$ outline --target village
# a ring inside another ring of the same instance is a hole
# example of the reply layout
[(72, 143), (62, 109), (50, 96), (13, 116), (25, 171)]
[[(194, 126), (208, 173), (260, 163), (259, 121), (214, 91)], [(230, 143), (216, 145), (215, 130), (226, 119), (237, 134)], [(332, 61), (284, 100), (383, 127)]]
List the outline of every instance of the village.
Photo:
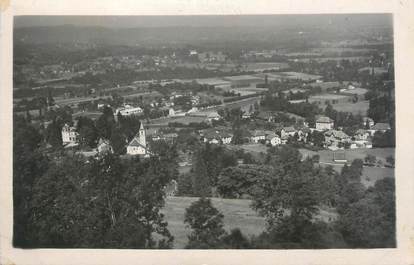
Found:
[[(322, 32), (304, 23), (300, 27), (293, 25), (288, 30), (265, 28), (258, 31), (245, 26), (234, 32), (228, 27), (217, 27), (206, 33), (196, 27), (187, 29), (192, 37), (177, 40), (181, 28), (119, 29), (119, 33), (105, 28), (98, 32), (107, 43), (88, 39), (95, 34), (94, 28), (39, 28), (16, 30), (13, 85), (13, 119), (14, 185), (17, 209), (15, 219), (25, 230), (15, 230), (17, 245), (24, 246), (131, 248), (351, 248), (395, 246), (393, 235), (395, 159), (395, 98), (393, 41), (386, 16), (384, 25), (373, 30), (369, 28), (364, 36), (354, 34), (359, 27), (339, 33), (340, 26), (328, 24), (322, 15), (319, 23), (328, 27)], [(208, 222), (210, 213), (216, 213), (217, 227), (197, 229), (191, 219)], [(66, 30), (78, 32), (84, 41), (67, 39)], [(374, 232), (361, 235), (360, 231), (371, 229), (372, 223), (379, 224)], [(61, 42), (47, 41), (49, 34)], [(84, 240), (75, 239), (80, 234), (87, 235)], [(212, 40), (206, 41), (203, 34), (209, 35)], [(387, 239), (378, 241), (377, 234)], [(360, 222), (360, 212), (366, 214)]]

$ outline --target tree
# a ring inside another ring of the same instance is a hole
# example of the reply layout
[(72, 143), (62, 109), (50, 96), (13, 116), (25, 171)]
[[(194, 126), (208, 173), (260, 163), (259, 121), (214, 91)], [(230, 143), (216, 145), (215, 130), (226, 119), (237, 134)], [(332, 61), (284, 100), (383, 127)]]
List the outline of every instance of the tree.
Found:
[(263, 176), (271, 174), (271, 169), (269, 166), (257, 165), (241, 165), (234, 167), (230, 167), (223, 169), (218, 178), (217, 188), (220, 195), (226, 198), (239, 198), (243, 196), (252, 196), (255, 192), (256, 187)]
[(354, 203), (350, 204), (340, 216), (337, 225), (349, 247), (371, 248), (395, 247), (395, 191), (394, 180), (391, 178), (385, 178), (377, 181), (374, 187), (369, 189), (365, 192), (364, 197)]
[(122, 155), (120, 154), (125, 154), (126, 150), (126, 146), (127, 140), (125, 136), (124, 136), (119, 128), (115, 127), (113, 127), (112, 130), (110, 140), (111, 145), (115, 154)]
[(393, 156), (391, 155), (386, 157), (386, 162), (392, 167), (394, 167), (395, 164), (395, 160)]
[(193, 196), (194, 194), (193, 190), (192, 181), (193, 177), (192, 177), (191, 173), (182, 173), (184, 174), (180, 174), (178, 178), (178, 195), (181, 196)]
[(192, 182), (193, 192), (195, 196), (207, 196), (211, 195), (211, 182), (207, 173), (207, 166), (201, 149), (196, 152), (194, 161), (193, 172), (192, 171), (193, 180)]
[(230, 231), (230, 234), (224, 236), (222, 240), (223, 247), (227, 249), (246, 249), (251, 248), (251, 245), (249, 239), (244, 235), (243, 234), (239, 228), (235, 228)]
[(31, 239), (29, 235), (31, 230), (29, 218), (32, 212), (33, 187), (39, 177), (40, 178), (48, 168), (48, 159), (38, 149), (42, 139), (38, 131), (25, 120), (20, 117), (14, 117), (13, 140), (13, 246), (18, 247), (29, 247), (32, 243)]
[(62, 139), (61, 128), (57, 122), (55, 121), (53, 121), (46, 129), (46, 140), (51, 146), (55, 148), (59, 148), (62, 147)]
[(314, 174), (313, 164), (311, 160), (307, 160), (301, 163), (301, 156), (298, 150), (287, 146), (278, 148), (269, 149), (268, 156), (266, 162), (273, 167), (272, 175), (262, 178), (258, 191), (254, 196), (253, 207), (266, 217), (269, 227), (277, 225), (288, 212), (291, 216), (299, 218), (311, 219), (316, 212), (320, 199), (316, 191), (318, 188), (316, 185), (318, 176)]
[(192, 231), (188, 238), (190, 238), (186, 248), (197, 248), (201, 249), (206, 248), (220, 248), (222, 239), (225, 235), (223, 220), (224, 216), (215, 208), (213, 206), (210, 199), (202, 197), (197, 201), (191, 204), (186, 210), (184, 222), (192, 229)]
[[(116, 156), (108, 153), (98, 159), (91, 159), (86, 162), (82, 156), (66, 157), (59, 161), (53, 163), (46, 173), (37, 180), (34, 189), (34, 195), (30, 219), (31, 231), (30, 238), (32, 247), (82, 247), (105, 248), (160, 248), (171, 247), (173, 238), (169, 232), (160, 210), (164, 205), (164, 186), (170, 181), (170, 177), (164, 169), (162, 164), (156, 157), (145, 161), (135, 160), (128, 160), (122, 161)], [(158, 235), (155, 241), (154, 234)]]
[(96, 124), (96, 128), (100, 136), (101, 137), (105, 139), (110, 139), (112, 130), (115, 124), (115, 121), (113, 113), (111, 108), (106, 106), (105, 105), (102, 115), (97, 119)]
[(364, 162), (370, 165), (374, 165), (376, 162), (377, 161), (376, 156), (369, 154), (368, 153), (364, 159)]

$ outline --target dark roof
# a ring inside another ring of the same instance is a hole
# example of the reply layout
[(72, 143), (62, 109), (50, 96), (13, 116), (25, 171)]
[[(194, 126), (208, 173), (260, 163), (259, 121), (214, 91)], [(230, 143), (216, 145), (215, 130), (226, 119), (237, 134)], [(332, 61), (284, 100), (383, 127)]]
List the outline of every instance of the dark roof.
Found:
[(388, 130), (390, 129), (390, 125), (387, 123), (377, 123), (370, 129), (375, 130)]
[(147, 148), (144, 146), (140, 143), (139, 143), (138, 139), (134, 137), (131, 141), (128, 146), (135, 146), (139, 147), (140, 146), (144, 148)]

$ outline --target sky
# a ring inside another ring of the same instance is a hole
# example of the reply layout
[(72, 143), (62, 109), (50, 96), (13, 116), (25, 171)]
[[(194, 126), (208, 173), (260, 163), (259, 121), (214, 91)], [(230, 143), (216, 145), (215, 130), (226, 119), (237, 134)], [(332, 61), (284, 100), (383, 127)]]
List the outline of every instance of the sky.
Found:
[(55, 26), (64, 25), (87, 26), (96, 26), (114, 28), (154, 27), (194, 26), (192, 27), (243, 26), (284, 26), (305, 24), (308, 25), (324, 25), (328, 23), (334, 24), (345, 25), (357, 24), (369, 26), (370, 25), (383, 25), (388, 26), (392, 24), (392, 16), (388, 14), (360, 14), (356, 15), (344, 14), (336, 15), (245, 15), (197, 16), (21, 16), (15, 17), (15, 28), (39, 26)]

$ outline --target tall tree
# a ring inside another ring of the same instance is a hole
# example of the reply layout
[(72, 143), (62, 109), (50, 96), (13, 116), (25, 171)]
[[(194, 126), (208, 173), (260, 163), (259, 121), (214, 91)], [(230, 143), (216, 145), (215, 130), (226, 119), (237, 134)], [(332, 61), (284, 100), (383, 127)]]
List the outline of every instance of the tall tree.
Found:
[(196, 248), (200, 249), (207, 248), (219, 248), (222, 240), (225, 235), (223, 220), (224, 216), (215, 208), (213, 206), (210, 199), (202, 197), (197, 201), (191, 204), (186, 210), (184, 222), (192, 229), (192, 231), (188, 238), (190, 239), (186, 247), (189, 248)]

